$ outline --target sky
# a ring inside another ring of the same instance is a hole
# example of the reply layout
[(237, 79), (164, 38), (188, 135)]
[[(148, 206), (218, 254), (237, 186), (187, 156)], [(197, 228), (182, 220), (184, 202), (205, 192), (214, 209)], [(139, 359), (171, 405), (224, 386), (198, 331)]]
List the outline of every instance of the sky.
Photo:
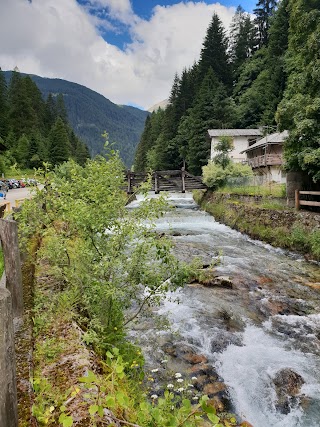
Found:
[(53, 78), (61, 78), (81, 84), (102, 94), (116, 104), (132, 105), (145, 109), (167, 98), (176, 72), (181, 73), (182, 69), (190, 66), (198, 59), (205, 34), (214, 12), (218, 14), (226, 30), (229, 26), (236, 8), (240, 4), (246, 11), (252, 12), (257, 0), (220, 0), (220, 3), (210, 0), (169, 0), (165, 1), (151, 0), (0, 0), (0, 67), (4, 70), (12, 70), (16, 65), (23, 72)]

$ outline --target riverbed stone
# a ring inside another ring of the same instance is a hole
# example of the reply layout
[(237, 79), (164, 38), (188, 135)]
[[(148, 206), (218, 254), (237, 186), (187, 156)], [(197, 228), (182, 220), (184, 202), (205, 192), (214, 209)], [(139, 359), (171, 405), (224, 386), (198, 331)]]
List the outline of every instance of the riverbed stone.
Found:
[(225, 410), (225, 406), (222, 400), (218, 395), (214, 396), (207, 401), (207, 405), (213, 407), (216, 411), (220, 412), (224, 412)]
[(208, 359), (207, 360), (206, 356), (199, 354), (187, 353), (182, 355), (182, 359), (189, 363), (194, 365), (196, 364), (203, 363), (207, 363)]
[(188, 369), (188, 370), (189, 375), (192, 376), (201, 376), (199, 375), (213, 376), (217, 375), (213, 367), (207, 364), (197, 364)]
[(210, 397), (222, 391), (226, 390), (226, 385), (222, 382), (217, 381), (217, 382), (206, 384), (203, 390), (203, 392), (204, 394), (209, 396)]
[(289, 368), (286, 368), (279, 371), (276, 375), (273, 380), (277, 397), (276, 406), (277, 410), (283, 414), (287, 414), (290, 412), (292, 405), (297, 405), (299, 402), (298, 396), (301, 392), (301, 388), (305, 381), (304, 380), (301, 375)]

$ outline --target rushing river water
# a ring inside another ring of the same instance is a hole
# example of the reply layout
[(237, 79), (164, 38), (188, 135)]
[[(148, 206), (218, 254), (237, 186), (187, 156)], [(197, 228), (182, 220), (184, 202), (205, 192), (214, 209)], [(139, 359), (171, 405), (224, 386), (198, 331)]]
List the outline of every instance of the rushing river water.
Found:
[[(199, 353), (206, 356), (228, 388), (234, 411), (241, 417), (247, 420), (255, 427), (320, 427), (320, 266), (308, 263), (298, 256), (256, 241), (215, 221), (213, 217), (199, 210), (189, 194), (170, 194), (170, 202), (177, 207), (157, 222), (157, 230), (171, 235), (174, 240), (178, 257), (186, 261), (195, 256), (200, 257), (204, 264), (209, 264), (213, 259), (222, 258), (217, 270), (220, 275), (230, 277), (233, 283), (233, 289), (203, 287), (199, 285), (186, 286), (161, 305), (157, 312), (158, 318), (167, 317), (171, 326), (171, 333), (154, 327), (150, 322), (132, 332), (144, 349), (150, 368), (155, 366), (163, 356), (161, 347), (166, 340), (173, 337), (182, 345), (187, 343)], [(288, 367), (304, 379), (300, 392), (300, 397), (285, 414), (277, 409), (274, 379), (279, 371)]]

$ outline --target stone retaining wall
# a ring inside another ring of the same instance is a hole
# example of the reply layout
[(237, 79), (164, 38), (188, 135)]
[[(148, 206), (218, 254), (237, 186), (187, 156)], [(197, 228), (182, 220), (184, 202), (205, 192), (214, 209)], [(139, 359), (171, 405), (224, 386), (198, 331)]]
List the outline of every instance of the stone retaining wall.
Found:
[[(198, 191), (194, 196), (196, 201), (205, 210), (214, 216), (216, 220), (228, 225), (233, 228), (245, 233), (256, 239), (264, 241), (273, 245), (304, 253), (309, 258), (320, 260), (319, 246), (320, 234), (320, 213), (304, 211), (297, 211), (292, 208), (273, 209), (265, 208), (261, 205), (262, 198), (255, 196), (244, 196), (216, 193), (208, 191), (205, 193)], [(276, 201), (279, 205), (279, 199), (268, 199), (269, 202)], [(284, 198), (281, 204), (285, 205), (286, 201)]]

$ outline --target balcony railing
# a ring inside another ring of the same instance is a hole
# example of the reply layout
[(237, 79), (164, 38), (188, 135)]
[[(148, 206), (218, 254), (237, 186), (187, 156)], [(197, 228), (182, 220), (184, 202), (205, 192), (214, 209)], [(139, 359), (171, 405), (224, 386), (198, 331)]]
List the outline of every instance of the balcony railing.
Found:
[(248, 160), (248, 164), (253, 168), (268, 166), (277, 165), (282, 165), (282, 155), (280, 154), (265, 154), (267, 155), (257, 156), (253, 158), (249, 159)]

